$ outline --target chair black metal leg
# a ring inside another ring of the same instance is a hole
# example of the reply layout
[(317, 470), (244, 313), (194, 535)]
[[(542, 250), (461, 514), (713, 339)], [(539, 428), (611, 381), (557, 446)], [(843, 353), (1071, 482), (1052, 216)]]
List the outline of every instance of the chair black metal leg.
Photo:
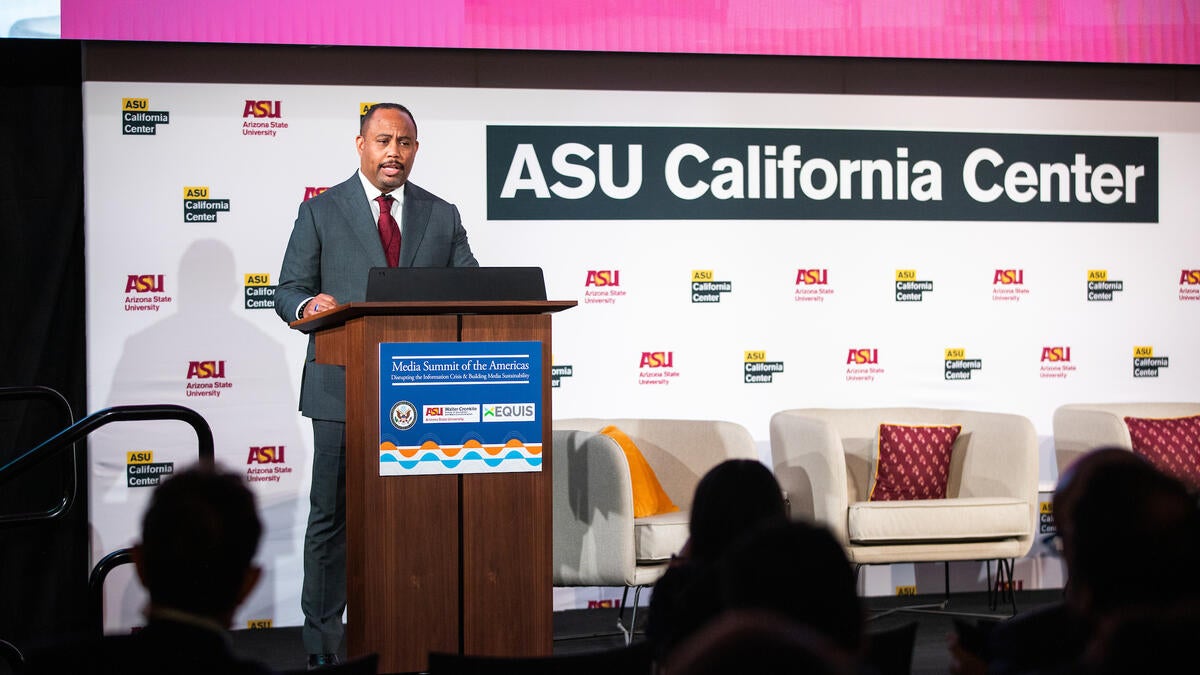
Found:
[(626, 586), (623, 593), (617, 621), (617, 626), (623, 635), (627, 646), (631, 644), (636, 627), (638, 607), (640, 600), (640, 593), (643, 586), (634, 587), (634, 603), (631, 613), (631, 620), (628, 628), (623, 624), (624, 609), (626, 602), (629, 587)]

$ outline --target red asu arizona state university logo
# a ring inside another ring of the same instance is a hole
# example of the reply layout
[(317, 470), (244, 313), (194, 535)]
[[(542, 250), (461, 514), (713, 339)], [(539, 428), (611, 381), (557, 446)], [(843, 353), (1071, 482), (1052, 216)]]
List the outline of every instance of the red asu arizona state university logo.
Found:
[(679, 376), (679, 372), (674, 369), (674, 351), (644, 351), (641, 355), (639, 366), (639, 384), (646, 385), (665, 385), (670, 383), (671, 379)]
[(292, 469), (286, 465), (285, 454), (285, 445), (269, 445), (265, 446), (249, 446), (247, 461), (247, 481), (252, 482), (279, 482), (282, 476), (292, 473)]
[(164, 274), (131, 274), (126, 276), (125, 289), (124, 308), (125, 312), (150, 311), (158, 312), (162, 305), (172, 302), (172, 298), (165, 293)]
[(1040, 371), (1039, 376), (1043, 379), (1064, 379), (1076, 370), (1075, 366), (1071, 364), (1071, 346), (1046, 346), (1042, 348)]
[(846, 361), (846, 380), (852, 382), (871, 382), (884, 373), (884, 369), (879, 366), (879, 350), (875, 348), (852, 348), (848, 350)]
[(281, 101), (277, 100), (273, 101), (267, 100), (246, 100), (243, 112), (243, 118), (282, 118)]
[(1024, 269), (995, 269), (993, 276), (993, 301), (1000, 302), (1018, 302), (1030, 292), (1024, 285)]
[(620, 287), (620, 269), (611, 270), (588, 270), (585, 282), (584, 304), (615, 304), (616, 300), (626, 294)]
[(282, 115), (282, 105), (280, 100), (246, 100), (243, 109), (242, 136), (262, 136), (275, 137), (279, 131), (288, 128), (288, 123), (281, 121)]
[(794, 302), (824, 302), (827, 296), (833, 295), (834, 291), (829, 285), (829, 276), (827, 268), (798, 268), (794, 284)]
[(1184, 301), (1200, 301), (1200, 269), (1182, 269), (1179, 284), (1179, 300)]
[(226, 361), (209, 360), (211, 361), (191, 361), (188, 366), (186, 392), (187, 397), (219, 397), (223, 391), (234, 386), (226, 380)]

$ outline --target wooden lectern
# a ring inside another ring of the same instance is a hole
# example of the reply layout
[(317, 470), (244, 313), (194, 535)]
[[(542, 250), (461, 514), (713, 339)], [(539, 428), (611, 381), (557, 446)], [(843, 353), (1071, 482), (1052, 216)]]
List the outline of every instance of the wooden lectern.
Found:
[[(292, 324), (303, 332), (316, 332), (316, 361), (346, 367), (347, 652), (350, 658), (377, 652), (380, 672), (414, 672), (426, 670), (429, 651), (491, 656), (548, 656), (552, 652), (552, 510), (551, 314), (577, 305), (575, 301), (457, 301), (453, 302), (353, 302)], [(542, 426), (543, 460), (540, 472), (418, 476), (379, 476), (379, 343), (394, 342), (449, 342), (536, 341), (542, 342)]]

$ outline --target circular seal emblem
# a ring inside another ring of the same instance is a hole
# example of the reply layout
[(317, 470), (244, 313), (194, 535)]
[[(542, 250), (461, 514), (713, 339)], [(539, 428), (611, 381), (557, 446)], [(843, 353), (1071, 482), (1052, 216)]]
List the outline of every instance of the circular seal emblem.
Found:
[(417, 420), (417, 412), (414, 405), (410, 402), (402, 400), (394, 404), (391, 409), (389, 415), (389, 421), (398, 430), (405, 431), (412, 428), (415, 424)]

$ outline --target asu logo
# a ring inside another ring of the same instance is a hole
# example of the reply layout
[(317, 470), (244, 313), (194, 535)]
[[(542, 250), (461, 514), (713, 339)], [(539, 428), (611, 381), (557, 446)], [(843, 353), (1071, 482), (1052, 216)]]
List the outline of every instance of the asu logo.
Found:
[(1133, 346), (1133, 374), (1134, 378), (1159, 377), (1159, 369), (1169, 367), (1169, 357), (1155, 356), (1153, 346)]
[(247, 621), (247, 628), (253, 630), (268, 629), (273, 627), (273, 619), (252, 619)]
[(425, 415), (428, 417), (439, 417), (444, 415), (444, 408), (439, 406), (430, 406), (425, 408)]
[(796, 278), (795, 285), (828, 285), (828, 269), (798, 269)]
[(285, 463), (285, 446), (250, 446), (246, 464), (264, 464)]
[(673, 351), (664, 352), (659, 351), (657, 352), (642, 352), (640, 363), (640, 367), (645, 368), (668, 368), (673, 367)]
[(855, 365), (878, 364), (878, 349), (861, 348), (857, 349), (851, 348), (848, 353), (846, 364), (851, 365)]
[(323, 193), (329, 189), (327, 185), (326, 187), (306, 187), (304, 195), (303, 200), (306, 201), (314, 197)]
[(1024, 283), (1023, 278), (1023, 269), (997, 269), (994, 273), (993, 285), (1021, 285)]
[(1042, 362), (1071, 362), (1071, 348), (1068, 346), (1054, 346), (1052, 347), (1043, 347), (1041, 358)]
[(153, 450), (136, 450), (136, 451), (127, 451), (127, 464), (149, 464), (153, 463)]
[(1182, 269), (1179, 284), (1181, 285), (1200, 285), (1200, 269), (1189, 270), (1187, 269)]
[(614, 287), (620, 285), (620, 270), (588, 270), (585, 286), (606, 287)]
[(277, 100), (273, 101), (267, 100), (246, 100), (243, 112), (243, 118), (251, 117), (258, 118), (281, 118), (281, 101)]
[(157, 275), (128, 275), (125, 290), (126, 293), (160, 293), (164, 292), (164, 275), (159, 274)]
[(170, 113), (166, 111), (151, 111), (149, 99), (141, 97), (127, 97), (121, 99), (121, 119), (123, 135), (156, 135), (157, 126), (161, 124), (169, 124)]
[(203, 200), (209, 198), (209, 188), (206, 186), (184, 186), (184, 200)]
[(219, 361), (191, 361), (188, 368), (187, 379), (191, 379), (196, 378), (200, 379), (225, 378), (225, 360)]
[(359, 112), (360, 118), (366, 115), (367, 111), (373, 106), (377, 104), (377, 102), (360, 102), (359, 107)]

